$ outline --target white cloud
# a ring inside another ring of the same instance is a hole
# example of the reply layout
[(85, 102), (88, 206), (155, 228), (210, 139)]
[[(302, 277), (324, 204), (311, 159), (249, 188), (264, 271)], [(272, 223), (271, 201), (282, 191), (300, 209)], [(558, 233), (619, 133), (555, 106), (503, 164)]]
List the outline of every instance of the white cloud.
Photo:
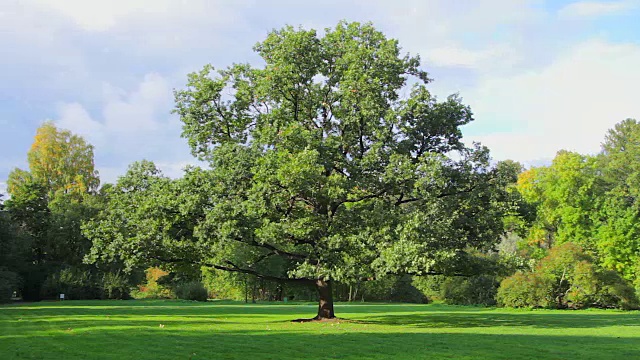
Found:
[(575, 46), (564, 53), (553, 63), (540, 71), (527, 73), (507, 78), (486, 78), (477, 89), (466, 95), (476, 115), (477, 123), (468, 126), (465, 133), (469, 133), (468, 139), (481, 141), (491, 149), (496, 159), (512, 159), (528, 163), (536, 160), (552, 158), (558, 150), (564, 149), (585, 153), (597, 153), (606, 131), (618, 122), (629, 117), (640, 118), (640, 104), (637, 100), (637, 85), (640, 81), (640, 46), (635, 44), (612, 44), (596, 39)]
[(451, 46), (445, 46), (432, 49), (427, 52), (424, 57), (428, 65), (441, 66), (476, 68), (477, 69), (490, 67), (492, 62), (495, 62), (496, 58), (501, 58), (503, 63), (509, 61), (510, 58), (513, 61), (516, 57), (513, 50), (506, 46), (489, 46), (482, 50), (475, 51), (467, 48)]
[[(207, 16), (211, 22), (222, 21), (226, 23), (233, 20), (226, 11), (231, 7), (226, 2), (198, 0), (192, 1), (180, 0), (94, 0), (90, 1), (82, 0), (31, 0), (43, 9), (61, 14), (72, 20), (83, 29), (89, 31), (104, 31), (111, 30), (123, 23), (130, 23), (146, 19), (156, 19), (173, 20), (190, 18), (194, 21), (198, 21)], [(232, 6), (244, 5), (245, 1), (236, 1)], [(227, 16), (220, 16), (223, 12)]]
[(104, 83), (104, 101), (101, 107), (100, 116), (93, 117), (85, 107), (78, 103), (62, 103), (58, 107), (57, 125), (82, 136), (95, 146), (96, 165), (101, 174), (102, 182), (111, 182), (124, 173), (130, 163), (144, 159), (155, 161), (170, 176), (179, 176), (182, 167), (197, 162), (190, 156), (185, 140), (180, 138), (181, 126), (178, 119), (170, 114), (172, 103), (172, 91), (166, 79), (158, 74), (147, 74), (134, 90), (129, 92)]
[(631, 1), (627, 0), (625, 1), (583, 1), (571, 3), (562, 8), (557, 12), (560, 17), (572, 18), (579, 17), (592, 17), (618, 13), (634, 8), (638, 5), (637, 1)]
[(401, 2), (393, 2), (379, 0), (367, 2), (370, 8), (375, 10), (374, 19), (379, 19), (381, 24), (386, 24), (392, 35), (399, 38), (402, 46), (415, 53), (421, 54), (429, 66), (454, 67), (466, 67), (473, 68), (510, 66), (518, 56), (520, 38), (523, 31), (545, 18), (545, 12), (535, 7), (536, 1), (532, 0), (481, 0), (470, 2), (455, 2), (447, 0), (424, 1), (420, 0), (409, 0)]

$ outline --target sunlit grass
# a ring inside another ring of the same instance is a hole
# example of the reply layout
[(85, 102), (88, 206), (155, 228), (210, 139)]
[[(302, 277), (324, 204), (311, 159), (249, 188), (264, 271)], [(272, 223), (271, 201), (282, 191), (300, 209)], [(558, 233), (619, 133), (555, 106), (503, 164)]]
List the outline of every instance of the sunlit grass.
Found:
[(44, 303), (0, 306), (0, 359), (270, 359), (293, 358), (315, 359), (398, 358), (414, 359), (419, 358), (572, 359), (640, 358), (640, 312), (631, 312), (594, 310), (580, 311), (514, 310), (434, 305), (380, 304), (336, 304), (337, 315), (346, 320), (327, 323), (294, 323), (289, 320), (314, 316), (316, 305), (307, 303), (271, 304), (248, 304), (225, 302), (198, 303), (171, 301), (68, 301), (61, 303)]

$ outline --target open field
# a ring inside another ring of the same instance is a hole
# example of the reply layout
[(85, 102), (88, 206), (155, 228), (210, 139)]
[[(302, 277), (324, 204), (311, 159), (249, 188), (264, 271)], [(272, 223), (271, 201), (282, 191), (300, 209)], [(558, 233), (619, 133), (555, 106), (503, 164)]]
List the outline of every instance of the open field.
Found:
[(309, 317), (315, 314), (316, 304), (248, 304), (223, 302), (197, 303), (173, 301), (69, 301), (62, 303), (42, 303), (0, 306), (0, 359), (270, 359), (293, 358), (318, 359), (404, 358), (519, 359), (640, 359), (640, 312), (590, 310), (584, 311), (510, 310), (436, 305), (378, 304), (336, 304), (336, 314), (349, 321), (318, 323), (291, 323), (291, 319)]

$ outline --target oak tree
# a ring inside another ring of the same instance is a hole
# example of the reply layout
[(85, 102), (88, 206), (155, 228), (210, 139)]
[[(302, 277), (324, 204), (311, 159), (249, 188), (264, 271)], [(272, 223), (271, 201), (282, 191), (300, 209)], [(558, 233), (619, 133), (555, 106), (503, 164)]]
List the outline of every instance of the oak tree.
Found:
[(209, 163), (210, 169), (189, 169), (183, 179), (171, 180), (159, 175), (152, 163), (136, 163), (113, 189), (111, 205), (96, 220), (85, 225), (85, 234), (94, 240), (92, 258), (119, 257), (132, 264), (207, 266), (222, 270), (250, 274), (270, 280), (299, 282), (316, 286), (320, 298), (316, 319), (334, 318), (332, 281), (366, 280), (393, 273), (424, 275), (459, 271), (467, 249), (492, 247), (503, 232), (502, 214), (507, 210), (505, 184), (515, 180), (515, 174), (490, 165), (489, 150), (477, 144), (470, 147), (463, 145), (460, 127), (472, 121), (472, 112), (456, 94), (440, 101), (428, 91), (429, 75), (420, 68), (420, 57), (402, 54), (398, 41), (387, 38), (370, 24), (342, 23), (323, 32), (287, 27), (272, 32), (254, 48), (264, 62), (259, 66), (238, 63), (216, 72), (210, 64), (189, 76), (186, 88), (175, 92), (177, 114), (183, 122), (183, 133), (196, 157)]

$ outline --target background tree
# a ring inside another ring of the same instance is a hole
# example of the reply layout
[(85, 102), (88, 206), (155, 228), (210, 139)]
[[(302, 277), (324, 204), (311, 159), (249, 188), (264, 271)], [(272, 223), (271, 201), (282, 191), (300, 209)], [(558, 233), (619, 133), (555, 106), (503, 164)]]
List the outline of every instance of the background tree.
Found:
[(266, 279), (310, 284), (317, 287), (320, 301), (316, 319), (334, 318), (332, 282), (370, 279), (392, 273), (424, 274), (454, 272), (468, 248), (488, 248), (497, 242), (503, 230), (502, 217), (507, 196), (505, 186), (516, 174), (490, 167), (488, 149), (479, 146), (465, 147), (459, 127), (472, 121), (472, 113), (455, 94), (440, 103), (425, 87), (430, 81), (417, 56), (402, 55), (397, 40), (388, 39), (369, 24), (340, 23), (320, 36), (315, 31), (288, 27), (272, 32), (254, 48), (264, 61), (262, 68), (238, 63), (216, 73), (211, 65), (190, 75), (186, 90), (176, 91), (176, 110), (183, 122), (183, 133), (196, 157), (209, 162), (212, 170), (189, 170), (183, 179), (175, 182), (158, 176), (148, 164), (137, 164), (116, 185), (113, 204), (95, 221), (85, 225), (85, 234), (94, 241), (93, 257), (120, 257), (132, 264), (140, 263), (207, 266), (217, 269), (249, 274)]
[(547, 248), (569, 242), (578, 244), (588, 253), (594, 257), (594, 261), (602, 268), (615, 271), (629, 281), (635, 281), (640, 290), (639, 272), (640, 254), (640, 206), (639, 200), (640, 189), (640, 125), (636, 120), (626, 119), (608, 131), (600, 153), (594, 157), (560, 150), (550, 166), (529, 169), (521, 174), (518, 181), (518, 190), (525, 200), (535, 207), (535, 218), (527, 233), (528, 242)]
[(574, 242), (590, 248), (594, 247), (593, 241), (594, 221), (598, 220), (593, 218), (598, 204), (598, 199), (603, 191), (602, 181), (598, 176), (598, 164), (595, 157), (582, 155), (560, 150), (550, 166), (533, 168), (523, 172), (519, 176), (517, 188), (524, 199), (535, 206), (537, 210), (536, 217), (531, 226), (527, 235), (528, 242), (546, 248), (550, 248), (556, 243)]
[(25, 266), (28, 260), (27, 251), (30, 239), (23, 234), (21, 234), (11, 220), (8, 213), (4, 208), (2, 194), (0, 194), (0, 303), (10, 301), (14, 291), (19, 290), (22, 280), (19, 274), (24, 272)]
[(599, 215), (602, 221), (598, 229), (598, 249), (603, 265), (608, 268), (617, 271), (630, 280), (636, 280), (640, 291), (640, 235), (640, 123), (633, 119), (626, 119), (618, 124), (607, 133), (601, 154), (599, 158), (603, 177), (607, 191), (601, 200), (601, 206)]
[(55, 296), (61, 289), (59, 284), (62, 278), (86, 278), (85, 282), (77, 287), (76, 295), (67, 290), (69, 296), (97, 297), (101, 296), (93, 277), (102, 277), (95, 266), (86, 266), (82, 260), (91, 247), (91, 242), (81, 234), (80, 227), (82, 222), (94, 216), (105, 200), (97, 191), (99, 180), (93, 161), (93, 147), (82, 138), (68, 131), (59, 129), (51, 122), (46, 122), (38, 129), (28, 156), (29, 171), (14, 169), (9, 175), (8, 188), (11, 198), (6, 202), (8, 214), (22, 236), (29, 239), (28, 243), (30, 248), (20, 271), (22, 281), (21, 293), (25, 299), (36, 300), (44, 296)]

